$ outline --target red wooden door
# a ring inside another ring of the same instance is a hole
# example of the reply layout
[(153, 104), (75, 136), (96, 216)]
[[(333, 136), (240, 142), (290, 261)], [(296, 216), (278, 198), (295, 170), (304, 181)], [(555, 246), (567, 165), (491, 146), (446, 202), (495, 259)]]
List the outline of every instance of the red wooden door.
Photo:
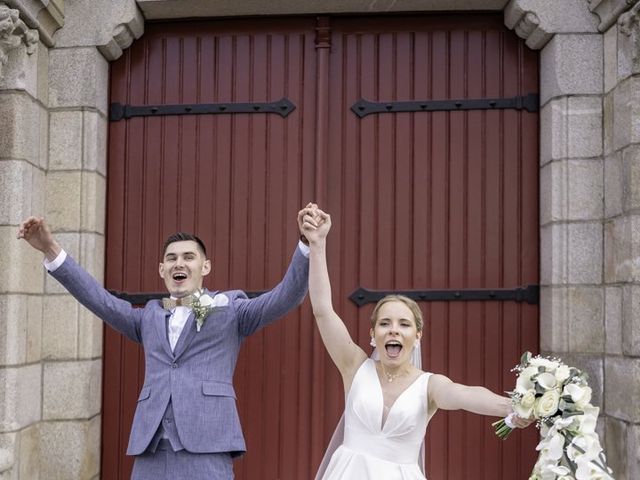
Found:
[[(514, 110), (399, 113), (386, 113), (359, 118), (343, 106), (351, 106), (360, 98), (378, 102), (512, 97), (538, 92), (538, 56), (503, 25), (501, 17), (492, 15), (461, 16), (457, 15), (403, 18), (333, 19), (330, 97), (328, 188), (328, 210), (335, 213), (329, 256), (337, 307), (361, 346), (368, 344), (371, 306), (358, 308), (346, 297), (358, 287), (383, 290), (509, 288), (538, 283), (538, 114)], [(446, 374), (456, 382), (487, 387), (496, 392), (512, 390), (515, 378), (510, 371), (524, 350), (538, 350), (538, 306), (513, 302), (424, 302), (425, 330), (422, 343), (424, 370)], [(537, 433), (534, 428), (503, 443), (494, 436), (488, 418), (457, 412), (438, 412), (427, 429), (427, 466), (429, 479), (527, 479), (534, 461)], [(337, 412), (343, 403), (337, 370), (328, 367), (324, 381), (326, 388), (324, 411)], [(331, 430), (336, 414), (329, 415), (325, 430)]]
[[(177, 230), (193, 231), (205, 240), (213, 260), (213, 273), (205, 284), (214, 289), (266, 290), (280, 279), (297, 240), (295, 214), (303, 203), (321, 197), (335, 220), (329, 253), (337, 307), (361, 345), (367, 345), (369, 305), (358, 308), (346, 298), (357, 287), (396, 289), (512, 287), (538, 282), (537, 197), (537, 114), (510, 110), (381, 114), (358, 118), (349, 108), (359, 98), (377, 101), (515, 96), (537, 91), (537, 56), (504, 27), (498, 15), (465, 15), (332, 19), (327, 88), (315, 46), (315, 19), (232, 20), (148, 25), (145, 34), (112, 66), (111, 102), (136, 105), (230, 102), (266, 102), (286, 97), (297, 107), (286, 119), (274, 114), (240, 114), (133, 118), (110, 123), (106, 283), (109, 289), (130, 292), (156, 292), (164, 289), (156, 272), (163, 238)], [(249, 339), (243, 347), (235, 377), (240, 415), (249, 451), (235, 466), (237, 479), (311, 479), (343, 406), (341, 384), (320, 343), (307, 305)], [(460, 382), (483, 384), (498, 392), (512, 388), (513, 378), (509, 371), (523, 349), (537, 350), (538, 307), (510, 302), (422, 303), (427, 319), (423, 344), (425, 369), (445, 373)], [(515, 436), (504, 445), (493, 438), (488, 419), (463, 414), (439, 412), (428, 430), (428, 477), (434, 479), (494, 478), (524, 478), (532, 463), (535, 431)], [(128, 478), (132, 462), (124, 456), (136, 398), (145, 372), (138, 347), (105, 328), (102, 479)], [(328, 118), (325, 129), (316, 119)]]
[[(258, 291), (274, 286), (282, 277), (298, 239), (296, 217), (298, 209), (312, 197), (314, 123), (303, 124), (303, 119), (314, 115), (313, 89), (303, 89), (314, 82), (313, 21), (307, 20), (263, 22), (217, 22), (149, 25), (143, 38), (112, 66), (111, 101), (134, 105), (266, 101), (289, 97), (296, 105), (295, 113), (286, 118), (271, 114), (243, 114), (134, 118), (111, 123), (110, 133), (106, 285), (110, 288), (130, 292), (156, 292), (164, 289), (157, 272), (163, 239), (174, 231), (194, 231), (209, 247), (214, 268), (205, 285), (220, 290), (235, 288)], [(312, 323), (308, 315), (301, 320), (301, 310), (249, 339), (243, 347), (235, 378), (239, 408), (248, 445), (253, 446), (251, 460), (237, 462), (238, 478), (264, 478), (263, 471), (275, 479), (287, 453), (308, 442), (297, 437), (309, 435), (310, 411), (306, 408), (310, 379), (300, 378), (300, 372), (311, 371)], [(142, 357), (137, 347), (106, 328), (104, 369), (103, 478), (128, 478), (132, 462), (124, 457), (136, 396), (143, 379)], [(309, 470), (309, 462), (302, 459), (302, 468)]]

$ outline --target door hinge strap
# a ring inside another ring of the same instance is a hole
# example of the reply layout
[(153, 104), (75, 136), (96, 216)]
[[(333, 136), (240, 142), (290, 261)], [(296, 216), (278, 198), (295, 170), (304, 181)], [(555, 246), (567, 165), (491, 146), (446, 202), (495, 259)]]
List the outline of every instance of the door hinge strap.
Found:
[[(169, 296), (169, 292), (147, 292), (135, 293), (123, 292), (115, 290), (108, 290), (110, 294), (118, 298), (126, 301), (134, 305), (144, 305), (151, 300), (158, 300)], [(254, 298), (264, 293), (266, 291), (243, 291), (250, 298)]]
[(276, 102), (260, 102), (238, 103), (231, 102), (203, 104), (148, 105), (138, 106), (116, 103), (110, 104), (110, 121), (117, 121), (134, 117), (162, 116), (167, 115), (191, 115), (214, 114), (251, 113), (274, 113), (284, 117), (288, 116), (296, 107), (288, 98), (284, 97)]
[(406, 296), (418, 302), (421, 301), (505, 301), (526, 302), (529, 304), (539, 304), (539, 285), (530, 285), (511, 289), (460, 289), (438, 290), (399, 290), (393, 291), (371, 290), (360, 287), (353, 292), (348, 298), (358, 306), (376, 302), (388, 295), (397, 294)]
[(484, 110), (513, 109), (520, 110), (524, 109), (530, 112), (538, 112), (539, 108), (539, 98), (537, 94), (529, 94), (525, 96), (519, 96), (508, 98), (491, 98), (448, 100), (399, 101), (395, 102), (371, 102), (362, 98), (351, 106), (353, 112), (361, 118), (370, 114), (387, 113), (412, 112), (452, 111), (463, 110)]

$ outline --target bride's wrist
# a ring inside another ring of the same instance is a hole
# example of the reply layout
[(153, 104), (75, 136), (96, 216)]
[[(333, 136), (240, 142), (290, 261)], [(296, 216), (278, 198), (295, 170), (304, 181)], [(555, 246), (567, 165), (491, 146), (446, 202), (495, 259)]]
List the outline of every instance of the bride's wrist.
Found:
[(516, 415), (515, 411), (510, 413), (504, 418), (505, 425), (506, 424), (509, 428), (513, 429), (517, 428), (513, 420)]

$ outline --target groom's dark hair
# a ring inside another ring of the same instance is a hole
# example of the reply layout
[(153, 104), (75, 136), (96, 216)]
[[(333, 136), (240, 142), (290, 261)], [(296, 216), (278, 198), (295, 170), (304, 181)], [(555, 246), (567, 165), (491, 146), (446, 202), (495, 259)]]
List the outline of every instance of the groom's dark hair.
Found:
[(182, 232), (178, 232), (171, 235), (166, 239), (163, 248), (163, 258), (168, 246), (172, 243), (183, 241), (195, 241), (206, 259), (207, 257), (206, 248), (204, 244), (201, 239), (194, 235), (189, 233)]

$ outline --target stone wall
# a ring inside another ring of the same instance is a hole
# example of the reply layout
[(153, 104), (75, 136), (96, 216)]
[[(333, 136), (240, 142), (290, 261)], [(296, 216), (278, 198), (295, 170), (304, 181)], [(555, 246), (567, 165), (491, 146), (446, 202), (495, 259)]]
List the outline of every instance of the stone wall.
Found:
[(617, 480), (640, 478), (639, 407), (634, 400), (640, 394), (639, 321), (640, 306), (635, 285), (640, 265), (640, 223), (637, 218), (640, 195), (638, 168), (640, 150), (636, 146), (640, 138), (640, 85), (634, 75), (640, 71), (640, 39), (637, 16), (638, 0), (592, 0), (561, 2), (541, 0), (512, 0), (505, 10), (505, 23), (523, 37), (531, 48), (541, 48), (540, 226), (541, 242), (541, 351), (556, 355), (588, 372), (594, 392), (593, 402), (603, 407), (598, 427)]
[(34, 211), (42, 211), (45, 201), (48, 140), (48, 90), (47, 86), (48, 48), (40, 40), (39, 32), (25, 24), (18, 11), (0, 2), (0, 264), (4, 266), (0, 279), (0, 478), (39, 478), (37, 461), (42, 430), (42, 379), (43, 375), (42, 328), (44, 275), (36, 257), (15, 239), (17, 225), (22, 217)]
[(604, 31), (604, 94), (603, 98), (604, 152), (604, 280), (605, 316), (604, 361), (605, 391), (604, 406), (607, 417), (606, 430), (607, 444), (612, 463), (617, 466), (618, 479), (640, 479), (640, 352), (640, 74), (640, 2), (636, 2), (632, 9), (624, 13)]
[(336, 2), (244, 2), (197, 0), (0, 0), (0, 266), (0, 384), (0, 479), (87, 479), (99, 477), (102, 325), (43, 273), (41, 256), (14, 238), (19, 221), (30, 214), (46, 216), (63, 246), (100, 280), (104, 267), (107, 106), (109, 63), (143, 33), (145, 15), (147, 19), (261, 14), (393, 11), (456, 9), (504, 10), (505, 24), (523, 38), (530, 48), (540, 50), (541, 108), (540, 121), (541, 349), (589, 371), (595, 402), (604, 408), (599, 428), (618, 480), (640, 479), (640, 263), (640, 51), (639, 0), (424, 0), (374, 2), (347, 0)]
[(134, 1), (31, 1), (0, 2), (0, 262), (4, 267), (0, 277), (0, 479), (87, 479), (99, 477), (100, 455), (102, 324), (43, 272), (42, 255), (15, 238), (19, 222), (29, 215), (45, 216), (63, 246), (98, 279), (103, 278), (106, 183), (106, 151), (109, 63), (142, 34), (143, 21)]

